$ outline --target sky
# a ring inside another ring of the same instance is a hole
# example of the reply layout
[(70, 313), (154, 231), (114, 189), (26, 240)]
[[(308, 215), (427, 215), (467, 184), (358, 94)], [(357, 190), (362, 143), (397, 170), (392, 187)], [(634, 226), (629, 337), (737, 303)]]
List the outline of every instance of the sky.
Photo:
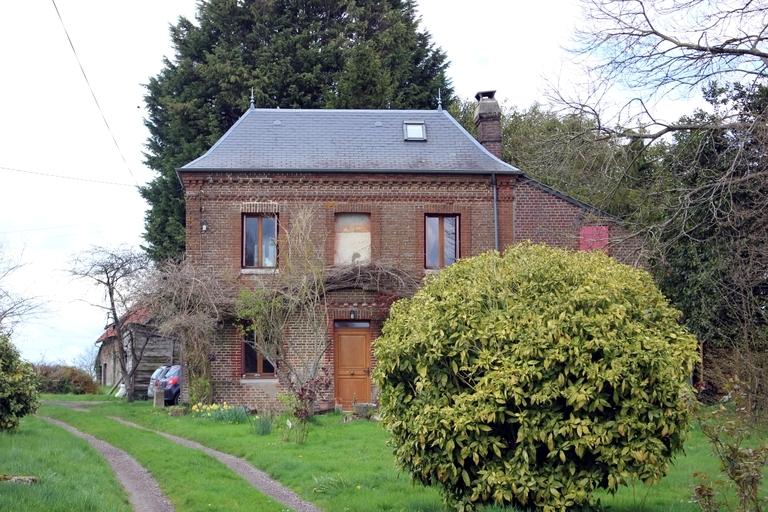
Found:
[[(100, 289), (67, 274), (74, 256), (94, 245), (139, 247), (146, 205), (135, 188), (154, 177), (142, 160), (148, 133), (144, 125), (143, 85), (162, 68), (164, 56), (172, 57), (168, 27), (180, 16), (194, 18), (195, 0), (55, 0), (101, 109), (96, 106), (51, 0), (28, 0), (0, 3), (0, 227), (0, 252), (24, 266), (12, 275), (7, 284), (17, 294), (36, 298), (42, 305), (40, 312), (16, 328), (12, 339), (27, 361), (70, 362), (91, 348), (106, 324), (105, 312), (92, 304), (104, 303)], [(469, 99), (479, 90), (498, 89), (497, 98), (523, 108), (544, 99), (548, 84), (573, 80), (572, 56), (565, 50), (581, 17), (576, 0), (509, 1), (505, 0), (420, 0), (419, 7), (422, 23), (452, 62), (448, 71), (458, 95)]]

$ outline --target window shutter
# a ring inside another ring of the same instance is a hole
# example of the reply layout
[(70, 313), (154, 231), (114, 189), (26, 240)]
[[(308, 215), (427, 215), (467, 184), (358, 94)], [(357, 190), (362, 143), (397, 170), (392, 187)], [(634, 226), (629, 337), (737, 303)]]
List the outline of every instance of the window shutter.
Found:
[(609, 226), (582, 226), (580, 232), (580, 240), (579, 249), (583, 251), (600, 250), (607, 252), (608, 244), (610, 240)]

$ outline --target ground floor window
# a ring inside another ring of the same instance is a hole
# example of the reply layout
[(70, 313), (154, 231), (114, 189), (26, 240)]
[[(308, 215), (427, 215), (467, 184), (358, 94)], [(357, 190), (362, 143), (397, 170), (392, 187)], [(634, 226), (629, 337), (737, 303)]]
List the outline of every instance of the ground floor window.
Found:
[(252, 340), (247, 339), (243, 341), (243, 376), (254, 378), (274, 378), (275, 370), (273, 364), (265, 357), (263, 353), (256, 348)]

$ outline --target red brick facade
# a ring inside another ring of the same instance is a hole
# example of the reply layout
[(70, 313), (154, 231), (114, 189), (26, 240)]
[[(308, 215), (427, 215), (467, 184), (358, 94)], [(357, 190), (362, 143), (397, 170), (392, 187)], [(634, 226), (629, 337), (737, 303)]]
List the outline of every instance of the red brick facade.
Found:
[[(425, 273), (425, 214), (454, 214), (459, 216), (459, 244), (461, 258), (494, 249), (495, 239), (492, 180), (488, 174), (447, 174), (294, 172), (188, 173), (180, 171), (185, 191), (187, 218), (187, 257), (194, 263), (237, 276), (244, 287), (269, 275), (241, 271), (242, 231), (242, 213), (255, 211), (276, 212), (281, 231), (290, 228), (291, 212), (302, 206), (310, 206), (322, 212), (317, 220), (317, 244), (324, 244), (327, 265), (333, 265), (335, 213), (358, 212), (371, 214), (371, 259), (393, 265), (416, 274)], [(554, 192), (520, 175), (498, 175), (497, 180), (500, 248), (527, 240), (578, 250), (581, 227), (585, 225), (608, 225), (613, 243), (609, 244), (608, 252), (627, 263), (634, 263), (637, 257), (636, 244), (622, 240), (627, 234), (613, 220), (600, 216), (587, 207)], [(213, 365), (214, 399), (260, 408), (273, 404), (280, 387), (277, 381), (242, 380), (242, 337), (232, 325), (224, 327), (218, 335)], [(332, 292), (329, 297), (329, 336), (333, 336), (333, 320), (348, 320), (353, 310), (357, 319), (370, 319), (372, 334), (377, 335), (387, 314), (391, 298), (357, 290)], [(292, 349), (299, 353), (305, 339), (300, 326), (295, 325), (288, 334)], [(333, 372), (334, 355), (331, 349), (326, 356), (329, 372)], [(334, 392), (332, 388), (324, 405), (332, 407)]]

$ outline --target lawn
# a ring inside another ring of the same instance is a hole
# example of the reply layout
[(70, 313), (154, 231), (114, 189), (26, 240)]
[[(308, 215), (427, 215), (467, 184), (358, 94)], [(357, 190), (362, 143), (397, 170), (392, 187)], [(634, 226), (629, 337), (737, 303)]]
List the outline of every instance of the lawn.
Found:
[[(210, 447), (245, 458), (303, 496), (326, 510), (339, 511), (433, 511), (444, 510), (440, 496), (435, 490), (412, 484), (408, 476), (396, 471), (390, 448), (386, 446), (387, 434), (378, 423), (362, 421), (342, 423), (339, 414), (321, 415), (311, 428), (306, 445), (283, 442), (277, 432), (264, 437), (253, 434), (248, 425), (229, 425), (192, 417), (170, 417), (166, 412), (154, 410), (145, 401), (131, 404), (113, 403), (90, 406), (91, 413), (64, 410), (58, 407), (44, 407), (45, 411), (124, 448), (135, 442), (142, 441), (165, 449), (168, 442), (148, 433), (133, 433), (107, 419), (109, 415), (120, 416), (145, 426), (195, 440)], [(654, 486), (637, 485), (623, 489), (615, 495), (601, 494), (602, 503), (608, 510), (620, 512), (693, 511), (698, 509), (690, 500), (694, 471), (717, 475), (718, 464), (701, 433), (694, 429), (687, 444), (686, 454), (679, 456), (667, 477)], [(191, 493), (193, 484), (181, 482), (185, 489), (182, 494)], [(130, 441), (123, 436), (139, 436)]]
[(44, 512), (98, 511), (111, 512), (127, 512), (131, 510), (127, 497), (108, 464), (101, 458), (100, 454), (84, 441), (59, 428), (34, 417), (23, 418), (19, 430), (13, 433), (0, 433), (0, 474), (37, 476), (40, 482), (32, 486), (0, 482), (0, 510), (7, 511)]
[[(110, 444), (125, 451), (132, 456), (153, 475), (161, 488), (178, 510), (189, 511), (253, 511), (276, 512), (284, 510), (282, 506), (257, 491), (243, 479), (221, 463), (197, 450), (191, 450), (167, 440), (156, 434), (122, 425), (96, 411), (111, 412), (137, 407), (116, 402), (108, 404), (110, 408), (96, 409), (92, 412), (78, 411), (55, 405), (43, 405), (41, 413), (61, 420)], [(147, 402), (136, 404), (147, 412), (151, 410)]]

